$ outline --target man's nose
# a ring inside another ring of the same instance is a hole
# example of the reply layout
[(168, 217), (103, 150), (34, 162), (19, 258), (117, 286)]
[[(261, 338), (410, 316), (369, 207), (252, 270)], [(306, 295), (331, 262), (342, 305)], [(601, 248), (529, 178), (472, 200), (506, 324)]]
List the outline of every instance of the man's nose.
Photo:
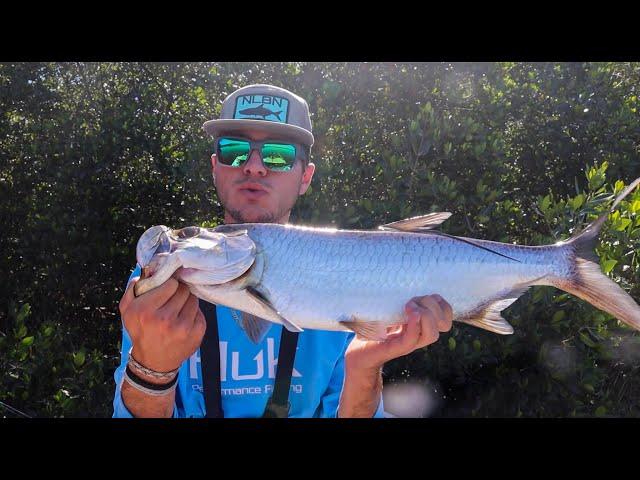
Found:
[(250, 156), (243, 166), (243, 171), (245, 175), (253, 175), (266, 176), (267, 172), (264, 166), (258, 150), (254, 149), (250, 152)]

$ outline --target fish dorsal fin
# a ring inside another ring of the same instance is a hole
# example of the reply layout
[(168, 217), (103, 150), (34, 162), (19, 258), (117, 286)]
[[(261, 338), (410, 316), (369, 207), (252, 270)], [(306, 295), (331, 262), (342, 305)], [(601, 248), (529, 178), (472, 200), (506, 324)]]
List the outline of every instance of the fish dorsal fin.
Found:
[(274, 318), (291, 332), (303, 332), (302, 328), (290, 321), (284, 318), (273, 306), (268, 299), (263, 296), (259, 291), (252, 287), (247, 287), (246, 292), (249, 298), (268, 314), (264, 316), (276, 317)]
[(530, 285), (526, 285), (517, 287), (496, 298), (489, 301), (463, 317), (458, 318), (455, 320), (462, 322), (496, 333), (504, 335), (511, 334), (514, 332), (513, 328), (499, 313), (517, 300), (520, 296), (526, 292)]
[(436, 212), (427, 215), (414, 217), (383, 225), (378, 227), (380, 230), (393, 231), (400, 231), (416, 233), (429, 234), (442, 236), (456, 240), (482, 249), (511, 260), (521, 263), (519, 260), (478, 244), (470, 240), (447, 234), (438, 230), (432, 230), (452, 215), (450, 212)]
[(439, 225), (453, 214), (449, 212), (436, 212), (429, 214), (410, 218), (382, 225), (378, 227), (381, 230), (394, 230), (410, 232), (418, 232), (431, 229)]
[(354, 317), (350, 317), (349, 319), (339, 320), (339, 323), (350, 330), (354, 332), (359, 336), (367, 340), (384, 341), (387, 337), (387, 325), (373, 322), (368, 322), (360, 320)]

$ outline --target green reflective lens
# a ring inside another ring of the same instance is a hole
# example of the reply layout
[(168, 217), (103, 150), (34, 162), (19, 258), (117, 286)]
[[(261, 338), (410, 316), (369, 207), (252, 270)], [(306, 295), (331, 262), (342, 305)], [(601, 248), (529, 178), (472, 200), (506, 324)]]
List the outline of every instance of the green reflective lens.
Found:
[(265, 143), (262, 148), (262, 156), (265, 167), (275, 171), (288, 171), (292, 169), (296, 156), (296, 146), (289, 144), (283, 144)]
[(219, 160), (222, 164), (235, 167), (240, 167), (247, 161), (251, 147), (249, 142), (241, 140), (223, 138), (218, 141), (218, 154)]
[(263, 164), (267, 169), (278, 172), (284, 172), (292, 170), (294, 165), (297, 153), (296, 146), (292, 144), (254, 142), (240, 139), (228, 138), (220, 138), (217, 145), (218, 159), (222, 164), (233, 167), (241, 167), (248, 159), (253, 148), (260, 148)]

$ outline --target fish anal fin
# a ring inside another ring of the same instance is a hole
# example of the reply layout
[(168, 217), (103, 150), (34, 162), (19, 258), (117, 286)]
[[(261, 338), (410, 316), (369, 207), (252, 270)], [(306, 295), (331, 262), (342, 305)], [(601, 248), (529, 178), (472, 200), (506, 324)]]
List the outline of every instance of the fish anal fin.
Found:
[(517, 300), (520, 296), (526, 292), (530, 285), (526, 285), (517, 287), (480, 306), (473, 311), (462, 317), (457, 318), (456, 321), (462, 322), (499, 334), (506, 335), (515, 333), (513, 327), (501, 316), (500, 312), (508, 307)]
[(352, 331), (358, 336), (368, 340), (384, 341), (387, 337), (387, 325), (379, 323), (363, 321), (352, 316), (339, 321), (340, 324)]
[(434, 228), (438, 226), (453, 214), (449, 212), (436, 212), (429, 214), (410, 218), (386, 224), (379, 227), (380, 230), (393, 230), (411, 232), (418, 232)]
[(274, 317), (288, 330), (292, 332), (302, 332), (303, 330), (299, 326), (283, 317), (263, 295), (253, 287), (246, 287), (246, 294), (262, 309), (270, 314), (269, 316)]

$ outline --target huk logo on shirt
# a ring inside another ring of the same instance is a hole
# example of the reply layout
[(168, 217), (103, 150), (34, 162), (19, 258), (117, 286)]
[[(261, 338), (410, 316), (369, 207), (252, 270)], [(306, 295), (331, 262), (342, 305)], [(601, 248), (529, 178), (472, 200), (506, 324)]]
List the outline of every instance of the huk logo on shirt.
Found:
[[(240, 366), (240, 352), (236, 351), (228, 352), (228, 342), (223, 341), (219, 341), (220, 349), (221, 381), (226, 381), (230, 374), (231, 379), (235, 381), (246, 380), (258, 380), (266, 377), (270, 379), (275, 379), (278, 360), (275, 356), (274, 338), (267, 338), (267, 356), (266, 361), (263, 348), (254, 356), (253, 361), (255, 362), (252, 371), (241, 371)], [(198, 370), (197, 365), (200, 361), (199, 351), (196, 351), (190, 358), (190, 378), (194, 380), (198, 380)], [(302, 374), (293, 367), (292, 377), (302, 377)], [(231, 353), (231, 372), (229, 372), (229, 362), (228, 364), (229, 353)]]
[(253, 94), (255, 95), (247, 95), (239, 96), (236, 100), (236, 106), (234, 116), (237, 119), (252, 119), (274, 121), (282, 123), (286, 123), (288, 118), (288, 113), (289, 101), (285, 98), (267, 95)]

